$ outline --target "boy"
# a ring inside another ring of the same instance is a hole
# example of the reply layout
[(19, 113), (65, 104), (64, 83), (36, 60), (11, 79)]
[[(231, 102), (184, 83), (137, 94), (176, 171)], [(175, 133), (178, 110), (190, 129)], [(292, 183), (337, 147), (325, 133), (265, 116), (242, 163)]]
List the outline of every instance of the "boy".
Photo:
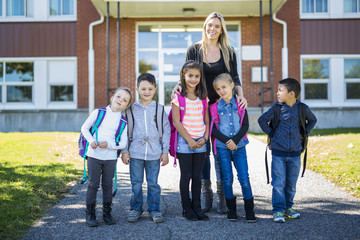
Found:
[[(130, 212), (127, 221), (134, 223), (139, 219), (143, 211), (143, 203), (142, 186), (145, 169), (148, 188), (147, 201), (148, 211), (153, 221), (157, 223), (165, 221), (160, 210), (160, 199), (161, 189), (157, 182), (161, 163), (161, 167), (167, 165), (169, 161), (168, 154), (170, 139), (170, 125), (163, 106), (155, 102), (153, 98), (156, 91), (156, 81), (154, 75), (147, 73), (142, 73), (137, 80), (137, 91), (141, 99), (135, 102), (126, 112), (127, 120), (133, 119), (133, 130), (130, 134), (131, 128), (128, 132), (129, 141), (127, 149), (122, 151), (122, 162), (127, 165), (130, 164), (130, 178), (132, 186), (132, 194), (130, 204)], [(161, 116), (157, 116), (158, 108), (163, 110)], [(160, 121), (162, 116), (162, 126), (157, 126), (158, 122)], [(161, 137), (158, 128), (162, 128), (162, 135)]]
[[(273, 190), (272, 193), (272, 200), (274, 219), (275, 222), (280, 223), (286, 222), (284, 216), (296, 219), (300, 218), (300, 214), (293, 209), (293, 201), (296, 191), (296, 184), (300, 169), (301, 162), (300, 157), (302, 150), (301, 138), (306, 136), (301, 136), (300, 131), (299, 104), (303, 104), (297, 99), (300, 93), (300, 85), (297, 80), (290, 78), (280, 80), (278, 88), (277, 97), (278, 101), (266, 112), (259, 117), (258, 122), (262, 130), (271, 137), (270, 147), (272, 150), (272, 158), (271, 173)], [(308, 135), (315, 125), (317, 121), (315, 116), (307, 105), (304, 104), (306, 109), (306, 120), (305, 135)], [(278, 124), (273, 135), (272, 130), (268, 123), (274, 119), (274, 109), (279, 106), (275, 106), (280, 104), (280, 114)]]

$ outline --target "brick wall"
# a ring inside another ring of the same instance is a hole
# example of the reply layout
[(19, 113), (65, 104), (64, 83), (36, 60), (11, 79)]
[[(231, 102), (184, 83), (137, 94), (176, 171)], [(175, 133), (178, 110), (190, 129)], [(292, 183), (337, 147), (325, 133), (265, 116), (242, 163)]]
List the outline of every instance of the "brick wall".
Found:
[[(100, 18), (90, 1), (82, 0), (78, 0), (77, 43), (78, 71), (78, 108), (88, 108), (88, 60), (87, 56), (88, 52), (88, 27), (91, 22)], [(166, 19), (161, 18), (143, 19), (128, 19), (120, 19), (120, 86), (125, 87), (129, 87), (135, 94), (135, 81), (136, 77), (135, 60), (135, 48), (136, 32), (135, 25), (137, 21), (183, 21), (183, 19), (176, 18)], [(300, 78), (300, 32), (299, 3), (296, 1), (288, 1), (277, 15), (278, 18), (286, 21), (288, 25), (289, 72), (289, 77)], [(105, 106), (107, 101), (106, 84), (106, 18), (103, 24), (94, 27), (95, 72), (95, 107)], [(258, 107), (261, 102), (260, 91), (260, 83), (251, 83), (251, 67), (256, 66), (260, 66), (260, 61), (242, 61), (242, 78), (245, 98), (246, 96), (250, 107)], [(234, 20), (241, 21), (241, 41), (242, 45), (260, 45), (260, 27), (259, 18), (236, 18), (232, 17), (225, 20)], [(276, 100), (277, 83), (281, 78), (282, 67), (281, 65), (282, 33), (282, 25), (273, 22), (273, 60), (274, 100)], [(117, 19), (110, 17), (110, 88), (117, 88)], [(269, 16), (263, 16), (263, 55), (264, 59), (263, 64), (268, 67), (268, 83), (264, 83), (264, 86), (270, 86), (270, 53)], [(264, 100), (270, 100), (270, 91), (264, 94)], [(203, 21), (206, 18), (194, 18), (185, 20)]]

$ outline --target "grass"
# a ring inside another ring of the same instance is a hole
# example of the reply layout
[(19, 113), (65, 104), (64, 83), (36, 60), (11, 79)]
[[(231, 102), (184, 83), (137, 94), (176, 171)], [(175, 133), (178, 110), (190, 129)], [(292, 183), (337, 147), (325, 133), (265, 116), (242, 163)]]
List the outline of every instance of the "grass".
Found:
[[(360, 172), (360, 163), (359, 159), (360, 153), (360, 128), (340, 128), (336, 129), (315, 129), (311, 132), (308, 145), (307, 168), (319, 173), (334, 183), (338, 186), (343, 187), (356, 197), (360, 198), (360, 180), (359, 176)], [(254, 137), (266, 142), (266, 136), (263, 134), (254, 134)]]
[(80, 158), (77, 154), (77, 145), (78, 133), (55, 133), (0, 133), (0, 235), (0, 239), (17, 239), (21, 238), (28, 228), (33, 225), (35, 221), (42, 217), (47, 210), (62, 198), (67, 191), (72, 187), (72, 182), (79, 179), (82, 174), (82, 163)]

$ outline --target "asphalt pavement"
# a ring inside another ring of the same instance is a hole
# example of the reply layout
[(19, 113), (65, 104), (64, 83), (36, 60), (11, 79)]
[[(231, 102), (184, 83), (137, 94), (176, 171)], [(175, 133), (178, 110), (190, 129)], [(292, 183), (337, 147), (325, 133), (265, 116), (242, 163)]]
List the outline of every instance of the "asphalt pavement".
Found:
[[(118, 185), (119, 191), (113, 201), (113, 208), (112, 215), (116, 221), (115, 225), (108, 226), (102, 220), (102, 198), (101, 189), (99, 189), (98, 198), (97, 215), (99, 222), (99, 228), (90, 228), (85, 225), (85, 200), (87, 184), (77, 184), (61, 202), (56, 205), (40, 220), (30, 229), (23, 239), (57, 239), (61, 240), (68, 239), (160, 239), (242, 239), (360, 239), (360, 200), (352, 196), (343, 189), (339, 188), (318, 174), (307, 170), (304, 177), (298, 180), (294, 209), (301, 213), (301, 219), (288, 219), (282, 224), (273, 222), (271, 208), (271, 185), (266, 183), (266, 179), (264, 159), (265, 144), (249, 136), (250, 142), (247, 148), (250, 178), (255, 202), (255, 209), (258, 223), (249, 223), (245, 222), (241, 189), (238, 181), (234, 179), (234, 193), (237, 197), (237, 211), (240, 218), (238, 222), (229, 222), (224, 215), (216, 214), (216, 200), (208, 215), (211, 221), (202, 221), (190, 222), (183, 218), (179, 190), (179, 181), (180, 175), (179, 166), (174, 169), (172, 157), (168, 166), (161, 167), (159, 178), (159, 183), (162, 189), (161, 206), (165, 221), (164, 223), (154, 223), (146, 211), (137, 223), (128, 223), (127, 218), (131, 193), (129, 167), (118, 161)], [(212, 164), (212, 188), (216, 194), (216, 182), (214, 168)], [(147, 209), (146, 202), (146, 182), (143, 186), (145, 209)]]

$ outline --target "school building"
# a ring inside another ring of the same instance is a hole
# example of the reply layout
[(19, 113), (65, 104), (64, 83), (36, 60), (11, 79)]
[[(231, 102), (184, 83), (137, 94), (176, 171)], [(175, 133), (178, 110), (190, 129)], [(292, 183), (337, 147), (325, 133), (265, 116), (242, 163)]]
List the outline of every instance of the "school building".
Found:
[(179, 71), (184, 61), (187, 48), (201, 39), (202, 26), (206, 17), (213, 11), (221, 12), (225, 19), (232, 44), (237, 54), (238, 70), (249, 106), (250, 131), (259, 131), (257, 117), (276, 100), (278, 81), (288, 76), (300, 80), (302, 89), (301, 100), (310, 106), (318, 118), (317, 128), (360, 127), (360, 0), (229, 0), (225, 1), (199, 0), (191, 1), (157, 0), (0, 0), (0, 123), (0, 131), (80, 131), (81, 125), (92, 109), (106, 105), (117, 86), (128, 87), (135, 93), (135, 82), (139, 73), (152, 72), (158, 80), (157, 100), (169, 108), (171, 91), (179, 78)]

